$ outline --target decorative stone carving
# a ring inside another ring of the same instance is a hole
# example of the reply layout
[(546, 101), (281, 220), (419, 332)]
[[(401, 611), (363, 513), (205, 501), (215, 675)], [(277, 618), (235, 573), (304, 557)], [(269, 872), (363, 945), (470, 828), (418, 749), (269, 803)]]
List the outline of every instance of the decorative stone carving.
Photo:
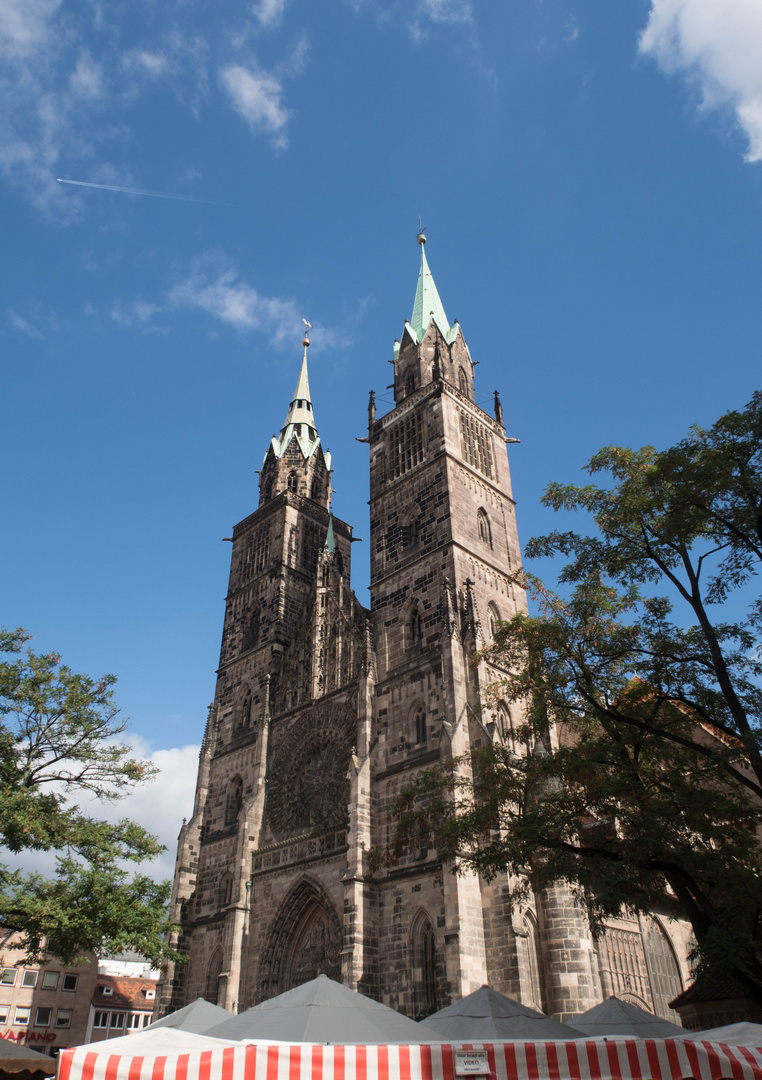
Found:
[(352, 710), (342, 703), (321, 703), (302, 713), (286, 727), (279, 725), (275, 733), (268, 791), (267, 817), (270, 828), (278, 840), (304, 832), (337, 830), (348, 825), (349, 782), (347, 774), (356, 725)]

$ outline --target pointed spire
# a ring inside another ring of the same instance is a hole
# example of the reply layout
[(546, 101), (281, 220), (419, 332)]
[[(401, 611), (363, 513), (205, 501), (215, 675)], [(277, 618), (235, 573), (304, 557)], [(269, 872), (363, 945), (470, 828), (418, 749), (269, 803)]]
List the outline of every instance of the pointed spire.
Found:
[(425, 256), (425, 248), (426, 238), (421, 231), (417, 238), (421, 248), (421, 263), (417, 285), (414, 306), (410, 324), (420, 342), (425, 334), (432, 318), (442, 333), (446, 338), (450, 331), (450, 326)]
[(279, 436), (273, 436), (272, 445), (277, 458), (281, 458), (292, 438), (296, 437), (305, 458), (309, 458), (316, 450), (320, 440), (315, 424), (308, 378), (307, 357), (307, 349), (310, 343), (306, 335), (302, 342), (304, 350), (300, 372), (288, 412)]
[(329, 513), (329, 520), (327, 533), (324, 548), (329, 554), (334, 554), (336, 547), (333, 525), (333, 519), (332, 514)]

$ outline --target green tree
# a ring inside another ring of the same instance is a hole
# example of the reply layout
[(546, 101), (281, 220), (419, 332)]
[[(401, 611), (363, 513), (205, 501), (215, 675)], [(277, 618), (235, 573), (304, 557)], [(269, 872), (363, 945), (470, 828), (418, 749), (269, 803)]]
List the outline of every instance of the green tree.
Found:
[(431, 836), (443, 858), (490, 875), (506, 869), (517, 876), (518, 891), (566, 878), (586, 904), (594, 927), (623, 908), (643, 912), (661, 908), (689, 919), (697, 941), (696, 972), (734, 975), (755, 998), (762, 999), (762, 708), (760, 637), (762, 610), (757, 582), (762, 560), (762, 393), (756, 393), (746, 408), (723, 415), (709, 430), (697, 428), (670, 450), (604, 448), (587, 464), (588, 473), (606, 482), (581, 486), (551, 484), (542, 501), (555, 510), (588, 512), (596, 523), (594, 534), (559, 530), (527, 544), (528, 558), (564, 557), (560, 596), (524, 570), (516, 576), (533, 597), (535, 614), (504, 622), (483, 657), (504, 674), (493, 688), (494, 696), (522, 704), (525, 720), (514, 745), (495, 744), (466, 761), (447, 762), (425, 775), (400, 799), (396, 849), (423, 833)]
[(163, 850), (156, 838), (128, 819), (112, 824), (91, 816), (70, 800), (81, 792), (102, 800), (114, 800), (154, 775), (152, 767), (129, 756), (129, 747), (115, 740), (126, 729), (113, 698), (114, 675), (97, 680), (70, 671), (55, 654), (39, 655), (23, 648), (30, 637), (19, 629), (0, 633), (0, 775), (0, 842), (12, 855), (31, 850), (56, 852), (56, 872), (52, 878), (0, 865), (0, 925), (23, 934), (29, 958), (39, 958), (46, 949), (68, 963), (86, 953), (134, 949), (156, 962), (165, 955), (169, 883), (157, 884), (149, 876), (129, 873), (127, 866), (152, 859)]

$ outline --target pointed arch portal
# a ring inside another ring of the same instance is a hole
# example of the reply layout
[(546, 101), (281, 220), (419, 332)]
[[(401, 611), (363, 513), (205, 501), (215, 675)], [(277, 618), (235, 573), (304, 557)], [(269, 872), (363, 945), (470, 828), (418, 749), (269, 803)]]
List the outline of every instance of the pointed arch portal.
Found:
[(257, 991), (257, 1000), (262, 1001), (293, 988), (324, 974), (337, 981), (341, 981), (341, 965), (342, 931), (335, 907), (327, 893), (316, 880), (305, 876), (291, 890), (281, 905), (267, 935), (268, 944), (262, 954)]

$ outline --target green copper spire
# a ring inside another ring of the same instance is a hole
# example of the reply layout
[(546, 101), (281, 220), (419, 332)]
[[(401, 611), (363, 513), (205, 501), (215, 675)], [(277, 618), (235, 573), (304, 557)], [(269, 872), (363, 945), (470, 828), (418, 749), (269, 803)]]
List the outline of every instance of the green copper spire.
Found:
[(421, 247), (421, 265), (417, 285), (413, 312), (410, 324), (420, 342), (425, 334), (432, 317), (445, 338), (449, 334), (450, 326), (425, 256), (425, 236), (421, 232), (418, 237), (418, 241)]
[[(306, 336), (303, 341), (304, 351), (300, 372), (290, 407), (279, 436), (273, 436), (272, 445), (276, 457), (281, 458), (292, 439), (296, 437), (305, 459), (310, 458), (320, 444), (320, 438), (315, 425), (308, 379), (307, 360), (307, 349), (310, 343)], [(324, 454), (327, 466), (330, 470), (330, 456), (327, 450)]]
[(324, 548), (329, 554), (333, 554), (336, 550), (336, 546), (333, 527), (333, 521), (332, 514), (329, 513), (329, 520), (327, 533)]

